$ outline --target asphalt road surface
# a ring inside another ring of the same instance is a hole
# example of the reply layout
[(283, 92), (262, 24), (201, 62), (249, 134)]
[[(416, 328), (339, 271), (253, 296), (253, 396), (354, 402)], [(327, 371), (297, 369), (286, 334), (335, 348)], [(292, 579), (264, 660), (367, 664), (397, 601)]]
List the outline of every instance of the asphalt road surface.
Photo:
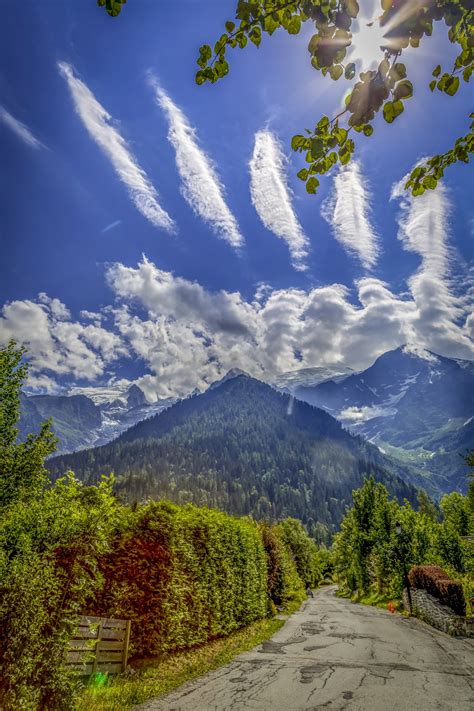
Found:
[(474, 711), (474, 641), (454, 638), (437, 631), (420, 621), (334, 597), (334, 586), (317, 590), (314, 598), (307, 601), (269, 641), (251, 651), (240, 655), (227, 665), (181, 687), (167, 696), (148, 702), (139, 708), (148, 711), (239, 711), (243, 710), (274, 711), (309, 711), (315, 709), (342, 709), (350, 711)]

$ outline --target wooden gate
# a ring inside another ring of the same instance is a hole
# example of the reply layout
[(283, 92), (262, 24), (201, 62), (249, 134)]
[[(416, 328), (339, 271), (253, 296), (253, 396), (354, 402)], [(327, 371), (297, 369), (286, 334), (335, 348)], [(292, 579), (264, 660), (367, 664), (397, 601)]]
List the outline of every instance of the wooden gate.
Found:
[(127, 664), (131, 624), (130, 620), (122, 620), (87, 616), (82, 617), (73, 639), (69, 643), (67, 655), (67, 666), (85, 675), (89, 675), (98, 672), (113, 674), (125, 671)]

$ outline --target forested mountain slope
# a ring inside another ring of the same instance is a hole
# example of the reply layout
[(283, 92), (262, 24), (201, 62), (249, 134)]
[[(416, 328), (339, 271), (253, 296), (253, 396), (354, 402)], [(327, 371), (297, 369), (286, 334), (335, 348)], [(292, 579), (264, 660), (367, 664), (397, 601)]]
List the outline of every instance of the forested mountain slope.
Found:
[(48, 465), (55, 476), (71, 469), (83, 480), (91, 482), (113, 471), (117, 478), (117, 490), (129, 499), (166, 497), (181, 503), (186, 501), (217, 507), (233, 513), (267, 517), (296, 516), (312, 527), (318, 521), (332, 530), (338, 525), (351, 498), (351, 490), (361, 485), (364, 476), (371, 474), (384, 483), (392, 494), (414, 500), (416, 490), (396, 474), (403, 473), (372, 445), (346, 432), (336, 420), (325, 412), (277, 391), (266, 384), (244, 375), (239, 375), (201, 394), (182, 401), (158, 415), (136, 425), (108, 445), (52, 459)]

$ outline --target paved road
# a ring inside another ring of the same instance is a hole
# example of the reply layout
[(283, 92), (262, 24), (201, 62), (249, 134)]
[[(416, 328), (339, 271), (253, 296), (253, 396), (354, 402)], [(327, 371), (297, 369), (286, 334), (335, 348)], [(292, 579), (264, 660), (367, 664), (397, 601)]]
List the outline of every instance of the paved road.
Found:
[(355, 604), (335, 596), (333, 586), (319, 590), (269, 641), (249, 652), (242, 654), (229, 664), (181, 687), (177, 691), (141, 706), (145, 711), (294, 711), (320, 709), (359, 711), (474, 711), (474, 641), (452, 638), (435, 630), (416, 619), (410, 619), (375, 608)]

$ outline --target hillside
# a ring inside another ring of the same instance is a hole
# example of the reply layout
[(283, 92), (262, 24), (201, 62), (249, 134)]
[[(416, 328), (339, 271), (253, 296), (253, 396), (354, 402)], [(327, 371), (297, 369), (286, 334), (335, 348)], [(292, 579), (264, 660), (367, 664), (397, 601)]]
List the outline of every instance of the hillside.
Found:
[(95, 481), (103, 474), (114, 472), (117, 478), (117, 490), (131, 500), (147, 497), (166, 497), (181, 503), (189, 501), (197, 504), (214, 506), (236, 514), (250, 514), (261, 517), (295, 516), (312, 526), (317, 520), (333, 530), (340, 522), (351, 497), (351, 491), (361, 485), (365, 475), (372, 474), (386, 485), (392, 494), (414, 500), (416, 493), (414, 488), (396, 475), (401, 472), (372, 445), (346, 432), (336, 420), (323, 411), (278, 392), (269, 386), (245, 375), (239, 375), (201, 394), (180, 402), (162, 413), (136, 425), (106, 446), (52, 459), (48, 465), (56, 477), (70, 469), (87, 482)]
[(474, 443), (474, 362), (447, 358), (426, 351), (418, 355), (400, 348), (382, 355), (368, 370), (350, 376), (339, 382), (330, 381), (311, 387), (297, 387), (294, 391), (297, 397), (326, 410), (354, 432), (368, 438), (389, 455), (410, 466), (421, 476), (427, 489), (437, 494), (457, 489), (466, 489), (466, 466), (461, 456)]

